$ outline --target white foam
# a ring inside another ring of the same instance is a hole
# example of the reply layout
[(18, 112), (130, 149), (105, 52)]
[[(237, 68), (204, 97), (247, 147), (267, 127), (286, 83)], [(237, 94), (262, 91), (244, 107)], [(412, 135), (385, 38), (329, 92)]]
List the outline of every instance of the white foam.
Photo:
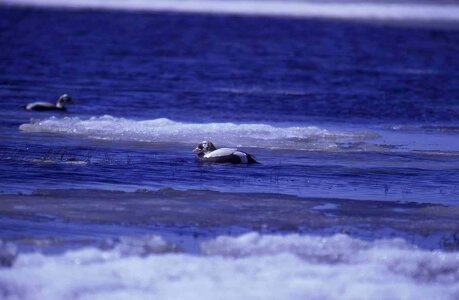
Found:
[(125, 254), (116, 248), (109, 251), (86, 249), (55, 256), (46, 256), (39, 254), (21, 254), (12, 267), (0, 269), (0, 294), (7, 299), (221, 299), (381, 299), (382, 295), (384, 299), (457, 299), (459, 295), (459, 253), (432, 252), (417, 249), (400, 240), (389, 240), (366, 242), (339, 235), (331, 237), (321, 237), (294, 235), (279, 236), (267, 236), (251, 233), (235, 238), (221, 237), (203, 244), (203, 256), (171, 253), (144, 256)]
[(309, 18), (313, 17), (343, 19), (378, 20), (416, 21), (421, 22), (459, 22), (459, 5), (451, 4), (447, 5), (443, 4), (403, 3), (380, 3), (362, 2), (358, 3), (346, 2), (291, 1), (226, 0), (222, 1), (200, 0), (157, 0), (153, 1), (143, 0), (133, 0), (129, 1), (121, 0), (2, 0), (3, 3), (18, 5), (48, 6), (55, 7), (78, 8), (114, 9), (133, 10), (168, 11), (199, 13), (234, 14), (245, 15), (274, 16), (285, 16)]
[(74, 117), (57, 118), (53, 117), (43, 120), (33, 120), (29, 123), (23, 124), (18, 128), (25, 132), (41, 132), (83, 136), (91, 138), (111, 140), (139, 141), (157, 143), (176, 143), (195, 144), (203, 140), (211, 140), (219, 147), (225, 146), (310, 149), (324, 149), (336, 147), (334, 141), (342, 139), (359, 139), (367, 137), (361, 134), (334, 132), (313, 126), (277, 127), (265, 124), (204, 123), (206, 124), (178, 122), (163, 118), (151, 120), (139, 121), (108, 116), (85, 119)]

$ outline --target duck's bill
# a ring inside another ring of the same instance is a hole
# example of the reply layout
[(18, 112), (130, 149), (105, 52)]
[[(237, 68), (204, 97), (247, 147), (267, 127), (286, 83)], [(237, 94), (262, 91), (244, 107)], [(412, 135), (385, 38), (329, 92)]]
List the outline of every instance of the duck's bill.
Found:
[(193, 151), (193, 153), (200, 153), (202, 150), (198, 147), (196, 147)]

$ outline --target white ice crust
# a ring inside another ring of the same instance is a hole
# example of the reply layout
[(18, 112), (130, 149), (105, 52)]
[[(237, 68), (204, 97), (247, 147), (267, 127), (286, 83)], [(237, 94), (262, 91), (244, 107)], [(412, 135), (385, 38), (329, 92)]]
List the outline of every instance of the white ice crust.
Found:
[(139, 141), (157, 143), (184, 143), (193, 145), (205, 139), (213, 142), (219, 148), (228, 145), (239, 147), (264, 147), (276, 149), (290, 148), (297, 149), (332, 149), (336, 147), (336, 141), (347, 140), (359, 140), (373, 136), (360, 133), (349, 133), (332, 131), (314, 126), (295, 126), (287, 127), (265, 124), (254, 124), (244, 123), (240, 124), (230, 123), (193, 123), (179, 122), (163, 118), (140, 121), (114, 117), (106, 115), (99, 117), (92, 117), (88, 119), (81, 119), (77, 117), (69, 117), (59, 118), (53, 117), (42, 120), (33, 120), (29, 123), (23, 124), (19, 127), (22, 132), (40, 132), (73, 135), (105, 140)]
[[(239, 237), (219, 237), (202, 244), (202, 255), (197, 255), (169, 252), (154, 251), (149, 255), (141, 255), (134, 251), (126, 251), (126, 247), (104, 251), (92, 248), (69, 252), (61, 255), (47, 256), (40, 254), (21, 254), (11, 268), (0, 269), (0, 294), (6, 299), (219, 299), (459, 299), (459, 253), (421, 250), (407, 244), (402, 240), (386, 240), (367, 242), (340, 235), (325, 237), (292, 234), (284, 236), (264, 235), (250, 233)], [(147, 244), (154, 249), (155, 242), (163, 250), (164, 242), (160, 239), (148, 239)]]

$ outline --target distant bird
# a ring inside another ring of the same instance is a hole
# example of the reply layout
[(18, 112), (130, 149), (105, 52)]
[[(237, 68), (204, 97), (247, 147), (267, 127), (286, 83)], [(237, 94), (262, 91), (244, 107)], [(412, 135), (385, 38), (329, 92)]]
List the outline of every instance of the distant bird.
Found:
[(197, 160), (203, 162), (222, 163), (245, 164), (256, 164), (258, 163), (251, 154), (238, 150), (234, 148), (224, 148), (216, 149), (212, 142), (208, 141), (204, 141), (198, 145), (193, 151), (197, 156)]
[(48, 102), (35, 102), (25, 105), (21, 106), (27, 110), (40, 111), (60, 110), (65, 112), (67, 110), (64, 106), (65, 103), (73, 103), (73, 102), (72, 98), (68, 95), (66, 94), (62, 94), (58, 99), (56, 103), (57, 104), (53, 104)]

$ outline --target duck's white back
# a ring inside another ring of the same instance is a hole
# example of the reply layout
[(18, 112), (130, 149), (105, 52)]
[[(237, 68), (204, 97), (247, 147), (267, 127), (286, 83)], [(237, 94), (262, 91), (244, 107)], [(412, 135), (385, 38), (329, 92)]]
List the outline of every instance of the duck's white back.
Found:
[(232, 154), (237, 151), (237, 149), (231, 148), (221, 148), (211, 152), (204, 155), (204, 158), (210, 158), (215, 157), (228, 156)]

